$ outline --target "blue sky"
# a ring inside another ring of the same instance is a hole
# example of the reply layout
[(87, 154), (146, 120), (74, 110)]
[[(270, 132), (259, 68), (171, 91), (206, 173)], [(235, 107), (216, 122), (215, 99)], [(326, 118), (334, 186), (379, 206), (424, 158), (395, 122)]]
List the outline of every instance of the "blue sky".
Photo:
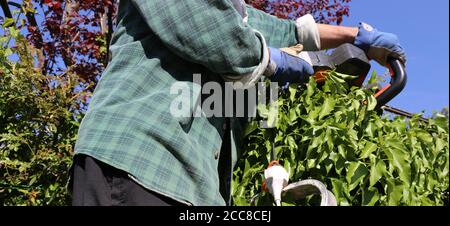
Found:
[[(408, 84), (402, 93), (388, 104), (411, 112), (418, 113), (425, 111), (425, 116), (431, 116), (434, 110), (440, 111), (444, 107), (449, 105), (449, 0), (432, 0), (428, 1), (406, 0), (353, 0), (350, 4), (350, 17), (345, 19), (342, 25), (347, 26), (356, 26), (358, 22), (363, 21), (370, 24), (381, 31), (394, 33), (399, 36), (401, 42), (407, 53), (407, 60)], [(376, 70), (378, 74), (383, 74), (385, 69), (373, 63), (372, 69)]]

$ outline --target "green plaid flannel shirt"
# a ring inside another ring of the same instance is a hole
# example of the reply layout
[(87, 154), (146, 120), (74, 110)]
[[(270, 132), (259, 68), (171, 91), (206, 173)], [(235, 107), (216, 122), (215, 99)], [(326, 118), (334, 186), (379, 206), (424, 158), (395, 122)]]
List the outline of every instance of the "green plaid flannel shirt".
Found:
[[(219, 190), (218, 162), (217, 155), (220, 151), (224, 134), (224, 118), (187, 117), (179, 118), (171, 116), (169, 109), (172, 101), (178, 96), (170, 93), (171, 86), (176, 82), (183, 82), (191, 86), (192, 96), (198, 96), (201, 88), (192, 84), (193, 74), (201, 74), (203, 82), (212, 81), (224, 82), (221, 75), (225, 74), (238, 76), (247, 73), (251, 73), (260, 62), (262, 57), (262, 42), (255, 34), (254, 28), (262, 33), (270, 47), (285, 47), (297, 44), (296, 26), (294, 21), (282, 20), (248, 7), (248, 23), (244, 23), (242, 17), (233, 6), (230, 0), (122, 0), (119, 7), (118, 23), (110, 48), (112, 57), (97, 86), (88, 110), (81, 124), (75, 149), (76, 154), (86, 154), (117, 168), (125, 171), (137, 182), (148, 189), (190, 205), (227, 205)], [(231, 119), (232, 149), (233, 162), (236, 162), (242, 124), (238, 119)]]

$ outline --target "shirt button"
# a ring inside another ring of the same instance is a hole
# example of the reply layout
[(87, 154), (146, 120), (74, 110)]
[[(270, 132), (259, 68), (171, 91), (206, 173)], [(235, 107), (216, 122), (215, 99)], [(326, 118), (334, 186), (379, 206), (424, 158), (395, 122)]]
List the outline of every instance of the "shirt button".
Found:
[(216, 151), (216, 152), (214, 156), (216, 160), (218, 160), (220, 156), (220, 151)]

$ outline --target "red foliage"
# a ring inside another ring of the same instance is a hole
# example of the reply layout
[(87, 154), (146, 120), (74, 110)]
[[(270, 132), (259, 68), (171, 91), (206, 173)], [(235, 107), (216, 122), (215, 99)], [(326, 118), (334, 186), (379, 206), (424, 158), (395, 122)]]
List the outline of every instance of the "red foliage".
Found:
[(109, 40), (110, 35), (105, 27), (112, 26), (107, 22), (112, 22), (111, 18), (107, 21), (108, 16), (114, 17), (116, 12), (116, 0), (87, 0), (79, 1), (73, 0), (69, 1), (61, 0), (46, 0), (42, 1), (34, 0), (35, 6), (40, 6), (44, 14), (45, 18), (39, 26), (39, 29), (30, 25), (28, 28), (29, 34), (28, 39), (37, 47), (43, 50), (45, 58), (43, 63), (45, 72), (51, 74), (58, 74), (65, 71), (70, 68), (88, 82), (94, 81), (104, 68), (107, 62), (107, 55), (108, 51), (104, 48)]
[(280, 18), (293, 19), (297, 18), (301, 16), (309, 13), (313, 15), (318, 22), (328, 24), (333, 23), (340, 24), (342, 21), (344, 16), (349, 16), (349, 4), (351, 0), (313, 0), (315, 1), (309, 0), (246, 0), (246, 2), (254, 6), (254, 7), (272, 14)]

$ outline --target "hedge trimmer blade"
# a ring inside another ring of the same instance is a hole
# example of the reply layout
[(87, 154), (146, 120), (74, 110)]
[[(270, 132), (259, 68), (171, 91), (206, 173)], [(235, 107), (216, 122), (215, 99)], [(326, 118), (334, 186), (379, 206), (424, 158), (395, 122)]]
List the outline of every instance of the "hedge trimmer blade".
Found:
[[(398, 115), (406, 117), (411, 119), (412, 118), (414, 117), (414, 114), (408, 112), (391, 106), (386, 105), (380, 108), (383, 110), (397, 115)], [(423, 117), (419, 117), (419, 120), (423, 122), (427, 123), (429, 120)]]

